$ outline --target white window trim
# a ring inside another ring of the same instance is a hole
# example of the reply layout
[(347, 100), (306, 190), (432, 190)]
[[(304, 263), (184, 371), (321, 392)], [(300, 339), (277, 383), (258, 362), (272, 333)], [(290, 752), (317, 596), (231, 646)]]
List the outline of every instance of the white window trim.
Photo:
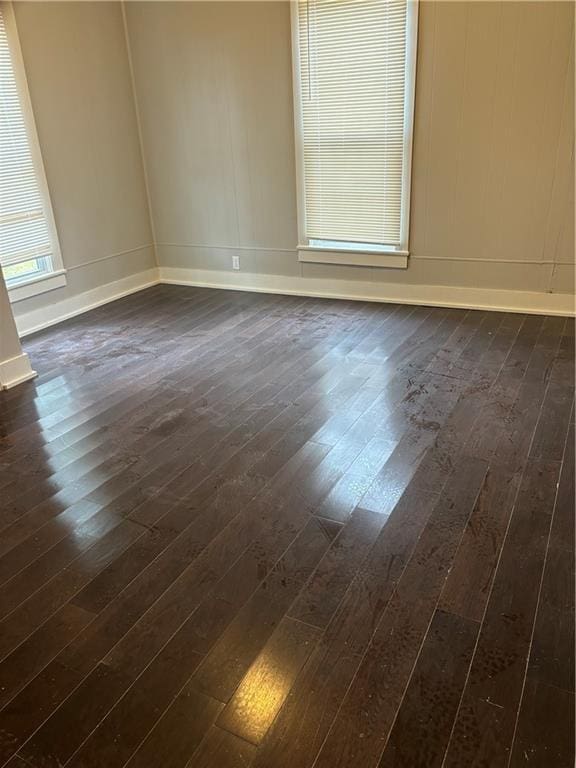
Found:
[(7, 286), (10, 302), (13, 303), (59, 288), (66, 286), (67, 282), (65, 269), (58, 270), (32, 277), (17, 284), (10, 287)]
[(42, 156), (31, 102), (13, 6), (12, 2), (2, 2), (2, 7), (11, 59), (34, 165), (52, 245), (51, 261), (53, 271), (40, 275), (34, 276), (8, 288), (10, 302), (16, 302), (66, 285), (66, 271), (64, 267)]
[(406, 94), (404, 113), (405, 140), (404, 147), (401, 210), (401, 244), (397, 247), (393, 246), (371, 247), (364, 249), (352, 243), (348, 244), (342, 243), (342, 247), (336, 248), (332, 243), (324, 245), (317, 244), (311, 245), (305, 235), (305, 206), (303, 132), (303, 119), (301, 103), (298, 6), (298, 0), (291, 0), (292, 61), (294, 110), (297, 200), (298, 238), (298, 261), (304, 262), (342, 264), (360, 266), (399, 268), (407, 268), (409, 253), (409, 227), (415, 88), (417, 57), (418, 7), (419, 0), (407, 0), (407, 41), (405, 79)]

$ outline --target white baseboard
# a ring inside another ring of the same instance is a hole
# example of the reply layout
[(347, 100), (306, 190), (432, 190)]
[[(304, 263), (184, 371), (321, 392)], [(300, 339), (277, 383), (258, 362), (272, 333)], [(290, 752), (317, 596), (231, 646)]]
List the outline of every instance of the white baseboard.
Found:
[(27, 353), (23, 353), (15, 357), (0, 362), (0, 389), (6, 390), (33, 378), (38, 374), (31, 368)]
[(100, 306), (159, 283), (159, 276), (157, 267), (144, 271), (98, 287), (89, 291), (82, 293), (15, 317), (16, 324), (20, 338)]
[(354, 300), (499, 311), (519, 313), (575, 316), (575, 296), (568, 294), (556, 294), (535, 292), (443, 286), (396, 284), (322, 279), (261, 274), (166, 267), (159, 267), (160, 282), (223, 289)]
[(23, 337), (122, 297), (160, 283), (177, 284), (211, 288), (292, 295), (419, 305), (567, 316), (575, 316), (575, 300), (573, 295), (443, 286), (433, 286), (335, 280), (249, 273), (166, 267), (160, 267), (144, 271), (16, 317), (16, 323), (19, 335)]

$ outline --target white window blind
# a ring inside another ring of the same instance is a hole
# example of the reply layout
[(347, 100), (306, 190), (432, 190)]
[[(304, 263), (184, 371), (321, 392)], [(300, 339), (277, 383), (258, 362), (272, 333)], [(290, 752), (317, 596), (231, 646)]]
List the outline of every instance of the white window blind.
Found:
[(20, 85), (17, 76), (9, 41), (6, 14), (12, 10), (4, 4), (0, 4), (0, 262), (9, 288), (54, 271), (54, 257), (59, 255), (51, 227), (51, 211), (47, 209), (47, 202), (43, 187), (43, 171), (36, 142), (35, 132), (26, 117)]
[(297, 86), (297, 128), (300, 132), (301, 217), (301, 234), (309, 244), (336, 248), (341, 244), (377, 247), (406, 248), (411, 145), (415, 30), (410, 29), (416, 11), (404, 0), (298, 0), (294, 10)]

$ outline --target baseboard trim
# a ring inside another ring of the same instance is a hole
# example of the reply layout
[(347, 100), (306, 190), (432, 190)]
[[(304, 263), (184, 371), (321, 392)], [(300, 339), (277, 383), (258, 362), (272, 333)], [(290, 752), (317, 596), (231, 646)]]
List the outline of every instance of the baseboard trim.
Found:
[[(249, 273), (232, 273), (221, 271), (166, 267), (150, 269), (16, 317), (16, 325), (21, 338), (106, 304), (159, 283), (186, 285), (219, 289), (351, 300), (511, 312), (517, 313), (576, 316), (575, 300), (573, 295), (442, 286), (432, 286), (334, 280)], [(22, 381), (35, 376), (31, 369)]]
[(91, 290), (15, 317), (17, 329), (21, 338), (106, 304), (159, 283), (159, 276), (157, 267), (126, 277)]
[(169, 267), (159, 267), (160, 283), (189, 285), (222, 289), (353, 300), (498, 311), (517, 313), (576, 316), (575, 297), (569, 294), (556, 294), (535, 292), (443, 286), (433, 286), (335, 280), (246, 273), (233, 273), (215, 270), (205, 270)]
[(37, 375), (30, 365), (29, 359), (27, 353), (23, 353), (15, 357), (0, 362), (0, 389), (7, 390), (33, 378)]

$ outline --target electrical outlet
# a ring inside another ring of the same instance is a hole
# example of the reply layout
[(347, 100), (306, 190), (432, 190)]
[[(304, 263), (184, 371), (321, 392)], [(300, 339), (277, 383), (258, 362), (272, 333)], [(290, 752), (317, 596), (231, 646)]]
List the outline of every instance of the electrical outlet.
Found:
[(232, 258), (232, 268), (235, 270), (240, 270), (240, 257), (237, 255), (233, 255)]

